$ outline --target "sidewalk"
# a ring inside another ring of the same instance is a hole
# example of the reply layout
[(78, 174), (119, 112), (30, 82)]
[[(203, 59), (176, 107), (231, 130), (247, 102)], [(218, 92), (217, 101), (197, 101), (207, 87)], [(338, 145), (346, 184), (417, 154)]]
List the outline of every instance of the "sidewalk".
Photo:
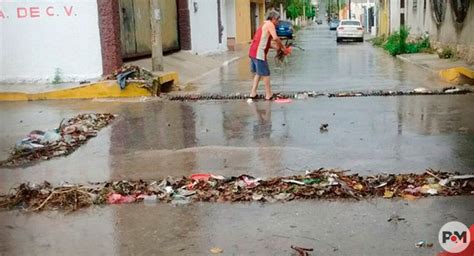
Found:
[(435, 54), (419, 53), (414, 54), (407, 54), (397, 55), (397, 58), (406, 62), (411, 63), (420, 67), (438, 76), (443, 80), (456, 85), (474, 85), (474, 65), (468, 65), (465, 61), (461, 60), (441, 59)]
[[(154, 94), (142, 86), (144, 84), (139, 81), (130, 82), (124, 90), (121, 90), (115, 80), (102, 80), (96, 79), (92, 81), (88, 81), (72, 83), (51, 84), (17, 83), (0, 83), (0, 101), (37, 100), (60, 99), (78, 99), (101, 98), (118, 98), (129, 97), (152, 96)], [(164, 57), (164, 72), (160, 72), (157, 77), (161, 84), (171, 82), (175, 85), (184, 85), (206, 74), (242, 57), (246, 54), (247, 50), (240, 50), (238, 51), (228, 51), (221, 53), (211, 55), (201, 56), (182, 51), (171, 54)], [(151, 70), (151, 58), (139, 60), (124, 63), (124, 64), (135, 65)]]
[[(195, 55), (189, 52), (183, 51), (178, 52), (165, 56), (164, 57), (164, 71), (176, 71), (179, 75), (179, 85), (185, 85), (197, 79), (207, 73), (219, 68), (223, 65), (226, 65), (247, 55), (247, 49), (242, 50), (230, 51), (208, 55)], [(150, 58), (127, 62), (124, 64), (135, 65), (151, 70), (151, 58)]]

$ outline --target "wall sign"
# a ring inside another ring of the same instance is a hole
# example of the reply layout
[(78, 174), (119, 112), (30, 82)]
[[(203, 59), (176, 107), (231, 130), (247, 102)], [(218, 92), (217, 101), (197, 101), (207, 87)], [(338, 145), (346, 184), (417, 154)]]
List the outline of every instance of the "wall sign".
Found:
[(53, 17), (71, 17), (78, 16), (73, 5), (67, 5), (65, 6), (20, 6), (13, 9), (4, 9), (6, 10), (0, 8), (0, 21), (10, 19), (37, 19)]

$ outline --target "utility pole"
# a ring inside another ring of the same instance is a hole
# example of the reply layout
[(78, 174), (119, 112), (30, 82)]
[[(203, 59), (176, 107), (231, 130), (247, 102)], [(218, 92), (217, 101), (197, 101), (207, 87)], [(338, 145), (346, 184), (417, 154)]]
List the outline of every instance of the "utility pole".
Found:
[(327, 0), (328, 4), (328, 23), (329, 23), (331, 16), (331, 1), (333, 0)]
[(337, 11), (338, 19), (340, 19), (339, 15), (340, 9), (340, 2), (341, 1), (337, 0)]
[(349, 0), (349, 19), (353, 19), (351, 17), (351, 0)]
[(152, 71), (163, 71), (163, 52), (162, 44), (161, 21), (161, 15), (160, 0), (150, 0), (151, 17), (152, 39)]

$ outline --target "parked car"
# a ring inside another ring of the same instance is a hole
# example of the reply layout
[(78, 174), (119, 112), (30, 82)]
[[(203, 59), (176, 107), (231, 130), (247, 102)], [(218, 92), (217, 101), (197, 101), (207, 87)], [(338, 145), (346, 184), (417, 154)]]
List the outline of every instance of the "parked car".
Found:
[(293, 38), (293, 27), (291, 22), (289, 21), (279, 21), (279, 22), (276, 28), (276, 32), (279, 37), (285, 37), (291, 39)]
[(332, 19), (331, 21), (330, 19), (329, 25), (329, 29), (332, 30), (336, 30), (339, 24), (339, 20), (337, 19)]
[(361, 25), (360, 21), (356, 20), (342, 20), (337, 28), (336, 37), (336, 42), (340, 42), (345, 39), (349, 39), (354, 40), (361, 42), (365, 41), (364, 40), (364, 33), (363, 28)]

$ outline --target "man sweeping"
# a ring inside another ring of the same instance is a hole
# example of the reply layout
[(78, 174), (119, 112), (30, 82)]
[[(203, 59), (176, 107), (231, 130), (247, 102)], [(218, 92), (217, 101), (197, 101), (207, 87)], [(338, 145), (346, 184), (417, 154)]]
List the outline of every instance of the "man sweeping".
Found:
[(286, 48), (282, 43), (280, 38), (276, 35), (276, 26), (279, 22), (280, 16), (278, 12), (272, 10), (267, 13), (267, 18), (263, 25), (259, 27), (254, 36), (250, 47), (249, 54), (251, 61), (251, 71), (255, 74), (250, 95), (251, 100), (257, 98), (257, 89), (260, 79), (263, 80), (265, 88), (265, 100), (272, 100), (276, 98), (272, 93), (270, 82), (270, 72), (267, 60), (267, 55), (270, 48), (275, 48), (272, 45), (272, 40), (276, 42), (276, 50), (286, 52)]

